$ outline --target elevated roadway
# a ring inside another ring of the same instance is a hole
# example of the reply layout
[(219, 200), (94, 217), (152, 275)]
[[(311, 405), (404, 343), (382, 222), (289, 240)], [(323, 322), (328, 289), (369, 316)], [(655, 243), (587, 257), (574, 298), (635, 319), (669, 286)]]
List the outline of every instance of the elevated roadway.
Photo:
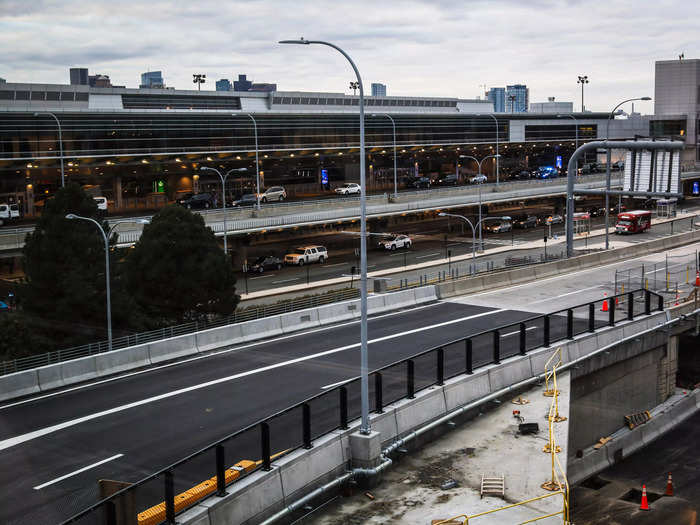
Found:
[[(357, 375), (358, 359), (357, 322), (350, 322), (220, 350), (185, 360), (0, 405), (0, 482), (6, 502), (0, 509), (1, 523), (53, 523), (97, 499), (96, 480), (106, 478), (132, 482), (235, 430)], [(519, 321), (538, 311), (552, 311), (602, 297), (603, 292), (612, 292), (615, 271), (665, 260), (662, 253), (495, 291), (447, 300), (410, 310), (375, 316), (369, 321), (370, 367), (376, 368), (465, 335)], [(242, 458), (257, 459), (260, 454), (255, 438), (235, 452)], [(177, 473), (179, 488), (202, 481), (200, 473), (183, 471)], [(675, 250), (683, 253), (697, 250), (697, 244)], [(294, 432), (299, 421), (289, 420), (287, 431)], [(432, 374), (432, 370), (417, 370), (417, 376)], [(483, 349), (476, 347), (475, 361)], [(273, 431), (285, 432), (284, 425)]]

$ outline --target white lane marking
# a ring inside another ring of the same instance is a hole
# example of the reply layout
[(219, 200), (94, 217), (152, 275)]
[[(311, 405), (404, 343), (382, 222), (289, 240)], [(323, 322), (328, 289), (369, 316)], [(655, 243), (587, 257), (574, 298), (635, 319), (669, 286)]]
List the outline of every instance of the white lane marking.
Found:
[(300, 280), (300, 278), (293, 278), (289, 279), (281, 280), (277, 281), (273, 281), (272, 284), (277, 284), (289, 282), (293, 281)]
[[(304, 336), (315, 333), (348, 326), (359, 323), (360, 319), (318, 328), (278, 337), (254, 342), (244, 345), (234, 345), (228, 348), (214, 352), (210, 352), (206, 354), (181, 360), (176, 362), (150, 367), (144, 370), (132, 372), (114, 377), (60, 390), (9, 404), (0, 407), (0, 411), (9, 408), (60, 395), (66, 393), (120, 380), (128, 377), (145, 374), (167, 368), (173, 367), (208, 358), (239, 351), (258, 346)], [(394, 312), (369, 317), (370, 321), (407, 313), (406, 309)], [(437, 306), (441, 304), (448, 304), (445, 300), (409, 309), (410, 312)], [(344, 304), (343, 301), (335, 304)]]
[(327, 264), (323, 266), (328, 267), (333, 267), (343, 265), (347, 265), (350, 263), (342, 262), (341, 263)]
[(549, 298), (542, 300), (529, 303), (530, 304), (537, 304), (545, 302), (549, 302), (553, 300), (571, 295), (577, 294), (584, 291), (592, 290), (598, 288), (603, 288), (608, 286), (601, 284), (600, 285), (592, 286), (587, 288), (583, 288), (572, 292), (562, 294)]
[(375, 265), (371, 265), (366, 267), (369, 269), (374, 268), (377, 266)]
[(71, 477), (96, 467), (103, 464), (114, 460), (122, 457), (125, 455), (120, 453), (115, 455), (111, 457), (87, 466), (42, 484), (37, 486), (33, 487), (34, 490), (40, 490), (46, 487), (54, 484)]
[[(349, 345), (277, 363), (256, 369), (243, 372), (168, 392), (91, 414), (0, 441), (0, 450), (4, 450), (13, 446), (95, 419), (186, 393), (202, 389), (222, 383), (272, 370), (359, 347), (361, 343), (355, 343)], [(401, 337), (473, 319), (506, 311), (502, 308), (474, 315), (385, 336), (367, 341), (371, 344)]]
[(353, 380), (355, 378), (352, 378), (344, 380), (332, 384), (326, 385), (321, 387), (322, 390), (329, 389), (342, 385), (349, 382)]
[(439, 253), (432, 253), (430, 254), (429, 254), (421, 256), (417, 256), (414, 258), (419, 259), (435, 256), (438, 255), (442, 255)]
[[(513, 331), (502, 335), (501, 337), (506, 337), (519, 334), (521, 332), (517, 331)], [(538, 327), (533, 327), (526, 328), (526, 331), (534, 330)]]
[(268, 275), (263, 275), (255, 277), (251, 277), (248, 279), (252, 280), (266, 278), (274, 277), (277, 274), (270, 274)]
[(398, 253), (390, 254), (389, 257), (393, 257), (400, 256), (407, 254), (409, 252), (405, 252), (401, 253)]

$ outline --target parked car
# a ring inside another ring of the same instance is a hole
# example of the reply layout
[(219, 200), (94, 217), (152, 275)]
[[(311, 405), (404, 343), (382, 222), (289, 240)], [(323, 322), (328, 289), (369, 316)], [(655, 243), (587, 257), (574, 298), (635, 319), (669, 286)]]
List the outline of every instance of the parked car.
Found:
[(342, 186), (335, 188), (334, 192), (340, 195), (348, 195), (355, 194), (359, 195), (361, 192), (361, 188), (359, 184), (355, 183), (344, 183)]
[(260, 201), (263, 203), (274, 201), (283, 201), (287, 196), (285, 189), (281, 186), (274, 186), (269, 188), (264, 192), (260, 194)]
[(391, 238), (379, 241), (378, 247), (388, 250), (394, 251), (398, 248), (404, 248), (409, 249), (412, 245), (412, 240), (409, 236), (405, 235), (397, 235)]
[(588, 163), (578, 168), (579, 175), (580, 174), (589, 174), (596, 173), (598, 172), (598, 168), (597, 163)]
[(104, 212), (106, 213), (108, 209), (108, 202), (106, 197), (100, 196), (94, 196), (93, 199), (97, 205), (98, 211)]
[(237, 206), (241, 207), (248, 206), (255, 206), (257, 202), (257, 195), (253, 193), (248, 194), (244, 194), (238, 199), (232, 202), (232, 206)]
[(472, 184), (478, 184), (485, 183), (487, 182), (487, 178), (484, 174), (481, 174), (474, 176), (469, 179), (471, 185)]
[(558, 172), (556, 168), (549, 166), (543, 166), (536, 169), (532, 174), (533, 178), (542, 179), (549, 179), (558, 177)]
[(185, 207), (189, 209), (198, 208), (203, 208), (207, 209), (213, 206), (213, 197), (209, 192), (203, 192), (205, 193), (192, 194), (188, 194), (181, 198), (177, 200), (178, 204)]
[(420, 188), (426, 189), (430, 187), (431, 183), (430, 178), (422, 176), (424, 177), (414, 177), (407, 180), (406, 186), (411, 188), (422, 189)]
[(512, 223), (509, 221), (496, 221), (485, 225), (484, 228), (487, 231), (493, 233), (498, 233), (507, 232), (512, 230)]
[(459, 182), (459, 176), (455, 173), (451, 173), (449, 174), (443, 175), (437, 178), (435, 182), (438, 185), (457, 185)]
[(274, 255), (267, 255), (259, 257), (249, 266), (248, 271), (252, 273), (262, 273), (266, 270), (280, 270), (282, 267), (282, 260)]
[(0, 224), (3, 224), (5, 222), (11, 222), (20, 218), (21, 214), (20, 215), (19, 205), (15, 203), (12, 204), (0, 203)]
[(537, 226), (538, 222), (537, 217), (533, 216), (526, 216), (518, 218), (514, 221), (514, 228), (524, 229), (533, 228)]
[(511, 177), (511, 179), (518, 180), (528, 180), (532, 177), (531, 176), (530, 172), (526, 170), (522, 170), (514, 173)]
[(302, 266), (305, 264), (316, 262), (322, 263), (326, 261), (328, 257), (328, 254), (326, 248), (322, 246), (308, 246), (297, 248), (290, 253), (286, 254), (284, 258), (284, 263), (290, 265), (295, 265)]

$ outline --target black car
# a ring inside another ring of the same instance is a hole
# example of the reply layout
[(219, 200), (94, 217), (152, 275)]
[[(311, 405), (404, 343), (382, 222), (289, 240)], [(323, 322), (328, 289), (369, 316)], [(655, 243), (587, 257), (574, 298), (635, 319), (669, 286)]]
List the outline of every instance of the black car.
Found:
[(526, 217), (520, 217), (515, 220), (513, 224), (515, 228), (524, 229), (533, 228), (537, 226), (538, 222), (537, 217), (533, 216), (528, 216)]
[(282, 267), (282, 260), (276, 256), (270, 255), (262, 256), (257, 259), (249, 266), (248, 271), (252, 273), (262, 273), (266, 270), (280, 270)]
[(431, 183), (429, 177), (417, 177), (408, 179), (406, 183), (407, 187), (419, 189), (424, 188), (429, 188)]
[(205, 208), (207, 209), (213, 206), (213, 197), (210, 193), (189, 194), (177, 200), (178, 204), (185, 207), (189, 209), (196, 208)]
[(456, 173), (453, 173), (440, 176), (435, 182), (438, 185), (457, 185), (459, 182), (459, 178)]
[(510, 179), (517, 180), (528, 180), (532, 177), (531, 176), (530, 172), (525, 170), (514, 172)]
[(254, 206), (257, 202), (257, 198), (256, 194), (252, 193), (250, 194), (245, 194), (241, 196), (238, 200), (233, 201), (232, 206)]

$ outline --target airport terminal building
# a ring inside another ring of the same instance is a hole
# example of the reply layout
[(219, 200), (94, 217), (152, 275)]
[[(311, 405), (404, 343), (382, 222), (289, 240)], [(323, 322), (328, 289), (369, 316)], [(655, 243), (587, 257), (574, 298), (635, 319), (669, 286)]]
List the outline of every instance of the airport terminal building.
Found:
[[(340, 93), (203, 91), (163, 89), (100, 88), (81, 85), (28, 84), (0, 83), (0, 201), (19, 200), (29, 215), (60, 185), (60, 164), (63, 157), (65, 177), (109, 198), (112, 209), (156, 208), (175, 199), (179, 194), (219, 188), (216, 180), (198, 170), (204, 165), (224, 170), (237, 169), (228, 182), (233, 193), (249, 192), (255, 181), (256, 134), (260, 175), (264, 186), (283, 185), (292, 196), (314, 194), (359, 178), (359, 97)], [(604, 137), (608, 113), (541, 114), (494, 113), (491, 101), (450, 98), (382, 96), (365, 98), (368, 187), (371, 192), (389, 189), (393, 180), (393, 155), (396, 145), (398, 177), (431, 176), (447, 172), (462, 176), (476, 172), (476, 164), (463, 155), (481, 158), (499, 151), (501, 171), (506, 178), (509, 172), (565, 161), (574, 149), (577, 135), (580, 143)], [(647, 136), (655, 129), (647, 116), (612, 121), (611, 138)], [(483, 171), (489, 175), (493, 168), (487, 161)]]

